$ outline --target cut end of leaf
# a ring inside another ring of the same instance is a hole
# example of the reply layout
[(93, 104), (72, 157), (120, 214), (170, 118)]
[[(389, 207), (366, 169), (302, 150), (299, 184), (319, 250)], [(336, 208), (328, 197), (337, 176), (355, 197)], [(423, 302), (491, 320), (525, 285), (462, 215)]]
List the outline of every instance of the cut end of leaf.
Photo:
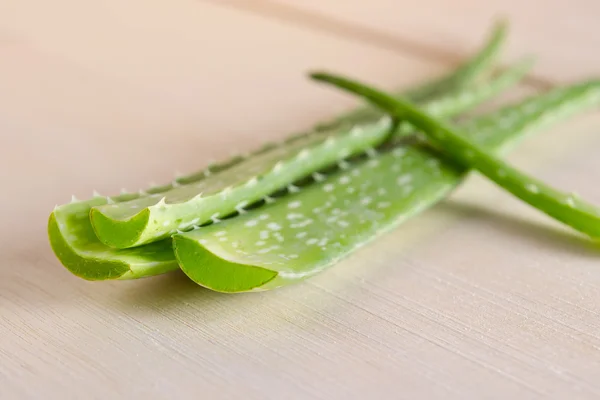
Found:
[(232, 262), (226, 260), (209, 251), (196, 240), (180, 235), (173, 235), (173, 241), (174, 251), (181, 269), (188, 277), (198, 284), (212, 290), (225, 293), (235, 293), (251, 291), (259, 288), (272, 280), (277, 276), (277, 272), (260, 267)]
[(48, 233), (49, 239), (52, 249), (62, 265), (75, 275), (86, 280), (94, 281), (101, 280), (118, 279), (130, 271), (128, 265), (122, 262), (98, 260), (90, 258), (84, 258), (78, 255), (64, 238), (59, 228), (54, 211), (49, 217), (48, 228)]
[(90, 218), (94, 231), (101, 242), (108, 246), (121, 249), (133, 247), (137, 245), (140, 238), (149, 221), (150, 211), (146, 208), (128, 220), (123, 221), (114, 219), (106, 215), (100, 210), (96, 208), (92, 208), (90, 212)]

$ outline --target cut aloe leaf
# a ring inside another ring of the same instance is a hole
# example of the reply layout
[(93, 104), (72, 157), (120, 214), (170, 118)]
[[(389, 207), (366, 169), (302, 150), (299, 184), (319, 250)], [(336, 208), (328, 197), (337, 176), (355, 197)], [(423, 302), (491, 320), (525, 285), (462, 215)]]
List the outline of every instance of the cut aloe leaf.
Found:
[[(445, 197), (463, 180), (469, 170), (450, 160), (441, 158), (425, 148), (410, 146), (383, 150), (377, 155), (352, 163), (295, 193), (290, 193), (267, 207), (256, 209), (232, 219), (173, 236), (175, 253), (181, 268), (190, 278), (200, 285), (217, 291), (230, 293), (273, 289), (303, 280), (318, 273), (406, 219), (419, 213)], [(557, 89), (543, 95), (530, 98), (515, 106), (508, 106), (490, 115), (476, 118), (463, 125), (463, 129), (474, 142), (497, 154), (503, 153), (530, 132), (600, 104), (600, 85), (596, 83)]]
[(342, 131), (326, 138), (315, 136), (307, 136), (290, 144), (251, 158), (224, 171), (217, 176), (211, 177), (194, 184), (183, 185), (160, 194), (148, 196), (122, 203), (92, 207), (90, 216), (93, 228), (101, 242), (109, 246), (117, 248), (133, 247), (166, 238), (178, 230), (182, 230), (224, 217), (245, 206), (260, 200), (265, 196), (284, 188), (290, 183), (302, 178), (339, 160), (362, 152), (366, 149), (378, 145), (386, 138), (391, 127), (390, 119), (382, 119), (380, 123), (356, 129), (349, 135)]
[[(143, 197), (122, 203), (94, 206), (91, 210), (91, 221), (97, 237), (108, 246), (118, 248), (130, 248), (167, 238), (178, 230), (184, 230), (224, 217), (277, 191), (283, 189), (292, 182), (301, 179), (342, 159), (361, 153), (370, 148), (378, 146), (389, 137), (392, 122), (385, 118), (374, 124), (364, 124), (351, 130), (350, 135), (343, 129), (327, 137), (316, 136), (306, 136), (289, 144), (250, 158), (198, 183), (179, 186), (162, 193)], [(459, 110), (467, 109), (518, 81), (531, 68), (531, 61), (527, 59), (502, 75), (490, 85), (484, 85), (478, 90), (474, 90), (431, 103), (427, 108), (439, 116), (453, 115)], [(411, 127), (405, 125), (403, 130), (409, 132)]]
[(123, 250), (111, 249), (101, 243), (96, 239), (89, 220), (89, 213), (90, 205), (96, 205), (106, 203), (105, 197), (85, 202), (77, 202), (56, 208), (49, 218), (48, 231), (51, 245), (58, 259), (74, 274), (90, 280), (121, 279), (131, 279), (160, 274), (177, 268), (171, 248), (171, 243), (169, 239), (132, 249)]
[[(95, 196), (89, 200), (58, 206), (50, 217), (48, 226), (50, 243), (58, 259), (69, 271), (82, 278), (90, 280), (117, 279), (128, 279), (154, 275), (178, 268), (168, 240), (163, 240), (151, 245), (151, 250), (145, 251), (148, 245), (129, 249), (116, 249), (106, 246), (98, 240), (92, 228), (89, 218), (85, 218), (92, 206), (125, 202), (137, 198), (165, 192), (176, 186), (197, 183), (210, 176), (214, 176), (245, 160), (246, 156), (237, 156), (222, 163), (212, 165), (205, 169), (177, 179), (171, 183), (150, 188), (144, 192), (108, 197)], [(465, 95), (465, 87), (487, 72), (497, 57), (505, 32), (505, 25), (498, 24), (486, 45), (473, 58), (451, 73), (430, 83), (408, 90), (407, 96), (414, 100), (446, 95), (432, 104), (431, 112), (442, 117), (446, 108), (448, 117), (470, 108), (498, 93), (517, 81), (519, 77), (518, 68), (513, 70), (512, 77), (510, 71), (488, 84), (481, 84), (467, 91), (470, 95)], [(319, 127), (320, 131), (292, 136), (280, 144), (267, 144), (249, 157), (269, 151), (279, 146), (285, 146), (308, 135), (327, 133), (326, 127), (353, 126), (359, 121), (373, 121), (383, 114), (377, 109), (371, 108), (353, 113)], [(455, 95), (451, 96), (446, 92), (451, 89), (455, 90)], [(472, 102), (466, 101), (471, 96)]]
[[(461, 135), (460, 131), (438, 120), (404, 100), (396, 99), (379, 90), (354, 80), (330, 74), (318, 73), (312, 75), (314, 79), (331, 84), (367, 99), (398, 118), (405, 119), (423, 131), (430, 141), (458, 163), (477, 170), (499, 186), (528, 204), (568, 226), (595, 239), (600, 238), (600, 208), (584, 201), (573, 194), (562, 192), (518, 170)], [(591, 91), (590, 99), (595, 102), (599, 100), (598, 92)], [(594, 81), (588, 85), (595, 88), (600, 85), (600, 81)]]

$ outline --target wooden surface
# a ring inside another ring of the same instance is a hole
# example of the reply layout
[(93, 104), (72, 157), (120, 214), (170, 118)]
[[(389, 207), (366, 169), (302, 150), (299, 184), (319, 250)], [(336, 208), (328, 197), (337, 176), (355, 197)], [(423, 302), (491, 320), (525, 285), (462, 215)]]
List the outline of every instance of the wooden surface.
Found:
[[(404, 86), (447, 70), (476, 49), (497, 14), (507, 15), (513, 24), (504, 61), (529, 53), (539, 56), (535, 71), (518, 92), (532, 91), (532, 85), (562, 84), (600, 74), (598, 0), (532, 1), (423, 0), (417, 3), (397, 0), (162, 1), (5, 0), (0, 7), (0, 168), (2, 178), (0, 252), (0, 399), (367, 399), (535, 399), (600, 399), (600, 250), (474, 175), (448, 200), (381, 238), (331, 269), (302, 284), (268, 293), (222, 295), (200, 289), (178, 273), (138, 281), (89, 283), (72, 276), (55, 259), (46, 240), (46, 219), (55, 204), (90, 195), (93, 189), (109, 194), (170, 179), (175, 171), (189, 172), (238, 150), (246, 150), (306, 128), (355, 104), (351, 97), (309, 83), (305, 75), (308, 69), (324, 68), (358, 76), (390, 88)], [(510, 160), (539, 177), (600, 204), (600, 114), (593, 112), (526, 141), (509, 156)]]

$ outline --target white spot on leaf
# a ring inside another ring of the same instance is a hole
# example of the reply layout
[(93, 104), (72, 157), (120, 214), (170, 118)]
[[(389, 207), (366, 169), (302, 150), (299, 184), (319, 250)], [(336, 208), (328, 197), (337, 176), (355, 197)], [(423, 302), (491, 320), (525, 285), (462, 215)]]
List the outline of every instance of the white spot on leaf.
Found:
[(270, 222), (272, 223), (267, 224), (267, 227), (272, 230), (274, 231), (278, 231), (282, 229), (281, 225), (278, 224), (274, 222)]
[(528, 191), (535, 194), (539, 193), (539, 187), (536, 185), (531, 183), (527, 183), (525, 187), (527, 191)]
[(288, 208), (294, 209), (300, 207), (302, 203), (299, 201), (293, 201), (288, 204)]
[(409, 184), (412, 180), (413, 179), (412, 175), (406, 174), (407, 175), (403, 175), (397, 178), (397, 183), (399, 186), (403, 186)]

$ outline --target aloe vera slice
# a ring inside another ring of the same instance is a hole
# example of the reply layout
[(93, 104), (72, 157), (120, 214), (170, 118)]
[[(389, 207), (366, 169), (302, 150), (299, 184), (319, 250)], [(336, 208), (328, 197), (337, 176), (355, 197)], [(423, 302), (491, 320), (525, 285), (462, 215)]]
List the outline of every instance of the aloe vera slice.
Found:
[[(395, 116), (409, 121), (424, 132), (431, 141), (460, 164), (477, 170), (499, 186), (523, 201), (568, 226), (593, 238), (600, 238), (600, 208), (586, 202), (572, 194), (562, 192), (518, 170), (461, 135), (458, 130), (436, 119), (427, 113), (418, 109), (407, 101), (396, 99), (378, 90), (353, 80), (339, 76), (321, 73), (312, 74), (314, 79), (331, 84), (366, 98)], [(600, 100), (600, 95), (596, 92), (590, 92), (589, 97), (594, 102)], [(590, 83), (591, 88), (600, 85), (600, 80)]]
[(96, 239), (89, 221), (89, 213), (90, 205), (105, 203), (106, 198), (98, 198), (84, 202), (77, 202), (58, 207), (54, 211), (49, 218), (48, 232), (51, 245), (57, 257), (65, 267), (75, 275), (90, 280), (121, 279), (130, 279), (163, 273), (177, 268), (171, 248), (171, 243), (169, 239), (132, 249), (122, 250), (108, 248)]
[[(119, 203), (164, 192), (180, 185), (197, 183), (208, 177), (212, 177), (244, 161), (247, 157), (237, 156), (229, 160), (177, 179), (171, 183), (150, 188), (144, 192), (108, 197), (96, 195), (91, 200), (77, 201), (56, 207), (49, 218), (48, 229), (49, 238), (53, 251), (61, 263), (72, 273), (82, 278), (90, 280), (119, 279), (131, 279), (158, 274), (178, 268), (168, 239), (147, 245), (129, 249), (114, 249), (100, 242), (94, 232), (88, 216), (91, 207), (107, 204)], [(444, 98), (432, 103), (431, 113), (443, 116), (444, 112), (449, 116), (457, 114), (493, 96), (517, 81), (520, 77), (518, 68), (509, 71), (489, 84), (482, 84), (466, 92), (465, 87), (486, 72), (496, 59), (505, 35), (505, 26), (498, 23), (486, 44), (473, 58), (451, 73), (430, 83), (408, 90), (407, 97), (417, 100), (445, 94)], [(358, 121), (372, 121), (383, 114), (374, 108), (359, 111), (318, 127), (318, 132), (309, 132), (308, 135), (317, 134), (327, 134), (328, 129), (355, 124)], [(249, 157), (269, 151), (279, 146), (284, 146), (301, 139), (308, 134), (301, 134), (293, 136), (279, 144), (267, 144)], [(455, 89), (457, 94), (450, 96), (445, 91)]]
[[(428, 208), (449, 194), (466, 176), (468, 169), (423, 147), (410, 146), (393, 148), (348, 166), (328, 176), (321, 182), (308, 185), (299, 192), (287, 195), (265, 208), (258, 208), (236, 218), (173, 236), (175, 253), (181, 268), (193, 281), (212, 290), (230, 293), (273, 289), (303, 280), (318, 273), (408, 218)], [(595, 106), (599, 103), (600, 83), (584, 83), (572, 87), (557, 89), (538, 97), (532, 97), (514, 106), (509, 106), (489, 115), (476, 118), (463, 125), (463, 129), (474, 142), (497, 154), (503, 153), (528, 133)]]

